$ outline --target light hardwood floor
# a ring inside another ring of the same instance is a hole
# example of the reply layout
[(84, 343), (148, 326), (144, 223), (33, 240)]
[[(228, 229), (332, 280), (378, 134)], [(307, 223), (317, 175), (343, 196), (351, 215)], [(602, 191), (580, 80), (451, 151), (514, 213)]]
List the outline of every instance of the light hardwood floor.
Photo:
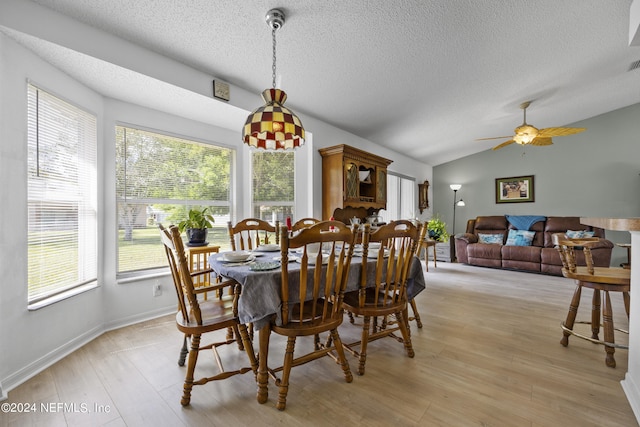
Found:
[[(627, 370), (627, 351), (616, 350), (617, 369), (606, 368), (603, 348), (572, 336), (568, 348), (560, 346), (560, 324), (566, 314), (574, 286), (571, 280), (558, 277), (487, 269), (443, 262), (426, 272), (427, 290), (416, 297), (424, 325), (422, 330), (411, 324), (415, 359), (407, 359), (400, 344), (386, 338), (369, 345), (366, 375), (346, 384), (340, 369), (329, 357), (293, 369), (286, 411), (275, 409), (276, 387), (270, 382), (270, 400), (262, 406), (255, 401), (256, 386), (251, 373), (193, 388), (191, 406), (184, 408), (179, 405), (185, 369), (176, 364), (182, 339), (170, 316), (109, 332), (10, 392), (8, 402), (37, 403), (37, 414), (0, 414), (0, 427), (34, 425), (51, 426), (244, 426), (280, 425), (285, 426), (332, 426), (337, 425), (390, 426), (634, 426), (638, 425), (619, 383)], [(628, 328), (620, 295), (613, 296), (616, 327)], [(40, 403), (76, 405), (78, 411), (40, 412)], [(345, 322), (340, 329), (344, 341), (357, 340), (359, 329)], [(588, 319), (591, 292), (584, 292), (578, 319)], [(272, 364), (282, 363), (278, 337), (272, 337)], [(233, 347), (226, 354), (229, 366), (236, 359), (246, 363), (246, 358)], [(215, 370), (212, 358), (201, 355), (199, 369)], [(626, 342), (626, 336), (617, 333), (618, 342)], [(356, 359), (350, 358), (353, 371)], [(89, 413), (82, 413), (84, 403)]]

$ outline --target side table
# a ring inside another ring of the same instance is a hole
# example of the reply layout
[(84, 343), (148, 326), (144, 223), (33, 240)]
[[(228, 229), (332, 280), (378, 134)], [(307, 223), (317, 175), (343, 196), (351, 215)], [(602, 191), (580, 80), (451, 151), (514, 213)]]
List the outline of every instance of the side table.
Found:
[(426, 270), (428, 273), (429, 249), (429, 248), (433, 248), (433, 254), (434, 268), (437, 268), (437, 266), (436, 245), (437, 241), (429, 239), (423, 239), (420, 250), (421, 251), (423, 247), (425, 250), (425, 262)]

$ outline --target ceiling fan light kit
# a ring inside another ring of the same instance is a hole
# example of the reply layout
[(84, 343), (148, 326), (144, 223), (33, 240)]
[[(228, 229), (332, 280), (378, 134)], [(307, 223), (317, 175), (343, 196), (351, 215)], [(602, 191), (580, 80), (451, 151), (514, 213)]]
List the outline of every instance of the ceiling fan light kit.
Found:
[[(552, 137), (559, 136), (565, 136), (580, 133), (587, 129), (583, 128), (557, 127), (540, 129), (526, 123), (526, 110), (532, 102), (527, 100), (519, 106), (523, 111), (524, 120), (522, 125), (514, 129), (514, 135), (511, 139), (500, 144), (491, 149), (496, 150), (511, 144), (516, 143), (520, 145), (530, 145), (543, 146), (553, 144)], [(482, 138), (478, 140), (502, 139), (510, 137), (492, 137), (490, 138)]]

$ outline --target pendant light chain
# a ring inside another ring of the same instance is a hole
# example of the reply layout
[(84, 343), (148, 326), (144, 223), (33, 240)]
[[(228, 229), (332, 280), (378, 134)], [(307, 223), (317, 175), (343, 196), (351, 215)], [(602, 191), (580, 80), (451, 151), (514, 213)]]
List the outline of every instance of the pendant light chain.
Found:
[(273, 60), (272, 67), (272, 85), (275, 90), (276, 88), (276, 30), (277, 26), (274, 25), (272, 29), (272, 43), (273, 49), (272, 62)]

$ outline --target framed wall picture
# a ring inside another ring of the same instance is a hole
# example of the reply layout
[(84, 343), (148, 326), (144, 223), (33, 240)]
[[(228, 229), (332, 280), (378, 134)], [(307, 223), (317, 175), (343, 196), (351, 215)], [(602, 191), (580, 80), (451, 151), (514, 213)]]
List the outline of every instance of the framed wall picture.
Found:
[(526, 176), (502, 178), (495, 178), (496, 203), (534, 202), (534, 175)]

